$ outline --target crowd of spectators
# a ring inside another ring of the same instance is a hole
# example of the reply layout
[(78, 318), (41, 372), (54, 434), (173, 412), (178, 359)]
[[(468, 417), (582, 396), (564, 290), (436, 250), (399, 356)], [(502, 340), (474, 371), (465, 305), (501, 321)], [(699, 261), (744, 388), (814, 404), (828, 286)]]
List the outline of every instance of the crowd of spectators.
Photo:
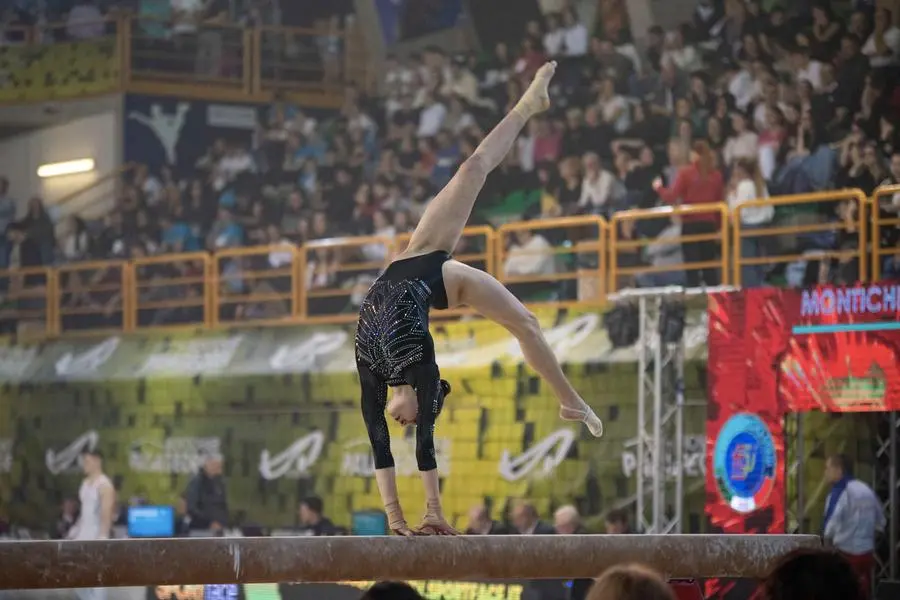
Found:
[[(887, 8), (837, 11), (827, 2), (817, 2), (810, 13), (789, 6), (765, 8), (759, 0), (699, 0), (691, 21), (669, 31), (652, 26), (643, 44), (632, 43), (626, 21), (614, 19), (589, 32), (572, 5), (529, 24), (517, 45), (500, 43), (485, 54), (448, 55), (434, 46), (412, 56), (388, 56), (379, 95), (368, 95), (350, 86), (339, 114), (318, 119), (281, 101), (260, 112), (258, 131), (249, 145), (217, 140), (189, 173), (171, 166), (158, 172), (139, 171), (126, 186), (117, 207), (99, 227), (72, 218), (58, 229), (58, 243), (29, 231), (46, 230), (46, 212), (33, 200), (27, 219), (8, 230), (6, 244), (19, 247), (18, 264), (47, 263), (56, 250), (57, 259), (110, 258), (266, 244), (296, 244), (329, 237), (373, 234), (387, 237), (411, 231), (430, 199), (518, 97), (537, 68), (548, 58), (559, 60), (551, 111), (532, 121), (502, 166), (488, 177), (471, 224), (592, 214), (608, 218), (624, 210), (725, 201), (732, 207), (770, 196), (853, 186), (869, 194), (879, 185), (900, 182), (900, 87), (900, 28)], [(739, 212), (743, 230), (790, 224), (832, 224), (830, 229), (797, 236), (748, 237), (742, 241), (742, 256), (797, 255), (796, 262), (745, 266), (743, 285), (854, 282), (860, 270), (856, 260), (833, 253), (859, 247), (858, 205), (849, 201), (812, 203), (800, 206), (747, 206)], [(619, 285), (716, 284), (722, 279), (717, 264), (719, 219), (712, 212), (620, 223), (619, 240), (646, 240), (643, 251), (619, 252), (619, 267), (656, 267)], [(504, 270), (517, 275), (541, 275), (591, 260), (580, 255), (565, 264), (552, 249), (579, 232), (552, 231), (520, 235), (511, 241)], [(372, 273), (342, 274), (340, 253), (322, 248), (314, 253), (306, 285), (353, 288), (370, 282)], [(365, 260), (381, 262), (387, 249), (374, 243), (359, 250)], [(895, 217), (900, 205), (900, 195), (884, 198), (877, 210)], [(884, 248), (898, 247), (896, 228), (884, 228), (879, 241)], [(883, 266), (884, 277), (897, 277), (900, 259), (889, 255)], [(275, 249), (266, 260), (273, 269), (283, 267), (288, 255)], [(256, 307), (274, 317), (283, 308)], [(679, 243), (681, 235), (694, 235), (693, 242)]]

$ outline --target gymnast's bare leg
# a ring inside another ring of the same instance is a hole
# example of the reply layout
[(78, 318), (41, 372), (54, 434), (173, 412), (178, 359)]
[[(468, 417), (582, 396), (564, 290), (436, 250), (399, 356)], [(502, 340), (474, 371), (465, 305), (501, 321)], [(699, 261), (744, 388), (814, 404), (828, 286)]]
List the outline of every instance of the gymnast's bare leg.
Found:
[[(453, 252), (488, 174), (499, 165), (511, 149), (517, 137), (529, 119), (550, 107), (548, 87), (556, 68), (556, 62), (549, 62), (541, 68), (517, 105), (485, 138), (444, 189), (431, 201), (412, 236), (409, 246), (399, 259), (439, 250)], [(561, 406), (560, 415), (564, 420), (584, 422), (594, 436), (602, 436), (602, 423), (569, 383), (552, 350), (547, 343), (533, 314), (499, 282), (484, 272), (450, 260), (443, 267), (444, 282), (452, 305), (468, 305), (482, 315), (502, 325), (518, 339), (526, 361), (551, 387)], [(394, 395), (413, 395), (412, 389), (395, 388)]]

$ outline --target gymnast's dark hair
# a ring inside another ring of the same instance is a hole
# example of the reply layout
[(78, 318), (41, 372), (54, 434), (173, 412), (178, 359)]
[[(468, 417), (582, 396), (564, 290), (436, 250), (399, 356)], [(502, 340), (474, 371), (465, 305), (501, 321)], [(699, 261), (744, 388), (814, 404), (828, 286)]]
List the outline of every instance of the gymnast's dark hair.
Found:
[(360, 600), (424, 600), (422, 595), (417, 592), (413, 587), (404, 582), (385, 581), (376, 583), (363, 593)]
[(761, 585), (761, 600), (793, 600), (801, 598), (805, 600), (858, 600), (862, 598), (860, 582), (849, 562), (843, 557), (835, 552), (821, 549), (800, 549), (789, 554), (783, 558)]

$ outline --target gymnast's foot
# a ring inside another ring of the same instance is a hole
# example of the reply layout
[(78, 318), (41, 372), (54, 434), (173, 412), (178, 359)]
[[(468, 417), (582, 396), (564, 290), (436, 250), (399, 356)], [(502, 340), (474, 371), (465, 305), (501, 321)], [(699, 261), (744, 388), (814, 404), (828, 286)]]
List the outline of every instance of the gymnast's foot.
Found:
[(579, 421), (585, 424), (593, 436), (600, 437), (603, 435), (603, 423), (595, 413), (591, 407), (586, 404), (583, 400), (580, 399), (581, 407), (561, 406), (559, 413), (560, 418), (566, 421)]
[(546, 110), (550, 107), (550, 101), (548, 88), (556, 69), (557, 64), (554, 60), (543, 65), (537, 72), (533, 80), (517, 104), (515, 109), (527, 119)]

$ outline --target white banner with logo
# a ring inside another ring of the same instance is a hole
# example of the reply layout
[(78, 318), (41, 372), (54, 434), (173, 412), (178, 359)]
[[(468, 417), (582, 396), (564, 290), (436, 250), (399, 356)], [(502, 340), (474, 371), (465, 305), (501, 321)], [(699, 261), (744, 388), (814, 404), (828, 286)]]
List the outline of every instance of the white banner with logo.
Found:
[(139, 375), (145, 377), (208, 374), (215, 374), (225, 371), (233, 359), (235, 353), (243, 340), (243, 336), (236, 335), (223, 339), (197, 339), (182, 341), (176, 344), (165, 344), (148, 356), (138, 371)]
[(571, 429), (561, 429), (552, 433), (517, 456), (513, 457), (509, 450), (504, 450), (498, 465), (498, 472), (506, 481), (515, 482), (527, 477), (536, 478), (542, 478), (551, 475), (567, 456), (575, 442), (575, 435)]
[(84, 452), (96, 449), (99, 439), (99, 435), (96, 431), (92, 430), (83, 434), (60, 450), (55, 450), (49, 447), (45, 452), (45, 463), (48, 470), (54, 475), (63, 474), (72, 474), (80, 472), (81, 464), (81, 456)]
[(129, 468), (135, 472), (180, 474), (187, 474), (196, 473), (206, 460), (220, 455), (220, 439), (216, 437), (171, 437), (162, 441), (140, 440), (132, 443), (129, 452)]
[(274, 455), (267, 449), (262, 451), (259, 463), (259, 473), (264, 479), (269, 481), (284, 478), (296, 479), (306, 477), (310, 474), (311, 469), (321, 456), (325, 441), (325, 435), (319, 430), (312, 432), (297, 440), (286, 449)]
[[(341, 468), (341, 474), (349, 476), (364, 477), (374, 477), (375, 466), (370, 444), (368, 438), (359, 438), (344, 444)], [(391, 439), (391, 450), (395, 463), (395, 471), (398, 476), (411, 476), (419, 473), (418, 465), (415, 454), (416, 443), (414, 438)], [(442, 477), (451, 474), (452, 456), (451, 449), (453, 444), (449, 438), (434, 438), (436, 460), (438, 467), (438, 472)]]
[[(698, 478), (705, 476), (706, 438), (702, 435), (686, 435), (683, 440), (682, 461), (682, 472), (685, 477)], [(626, 477), (631, 478), (636, 476), (638, 468), (638, 441), (636, 437), (625, 441), (621, 455), (621, 462), (622, 474)], [(670, 444), (665, 450), (663, 457), (663, 467), (668, 478), (674, 478), (677, 471), (675, 452)], [(645, 452), (643, 470), (646, 477), (653, 477), (653, 458), (652, 453), (649, 449)]]

